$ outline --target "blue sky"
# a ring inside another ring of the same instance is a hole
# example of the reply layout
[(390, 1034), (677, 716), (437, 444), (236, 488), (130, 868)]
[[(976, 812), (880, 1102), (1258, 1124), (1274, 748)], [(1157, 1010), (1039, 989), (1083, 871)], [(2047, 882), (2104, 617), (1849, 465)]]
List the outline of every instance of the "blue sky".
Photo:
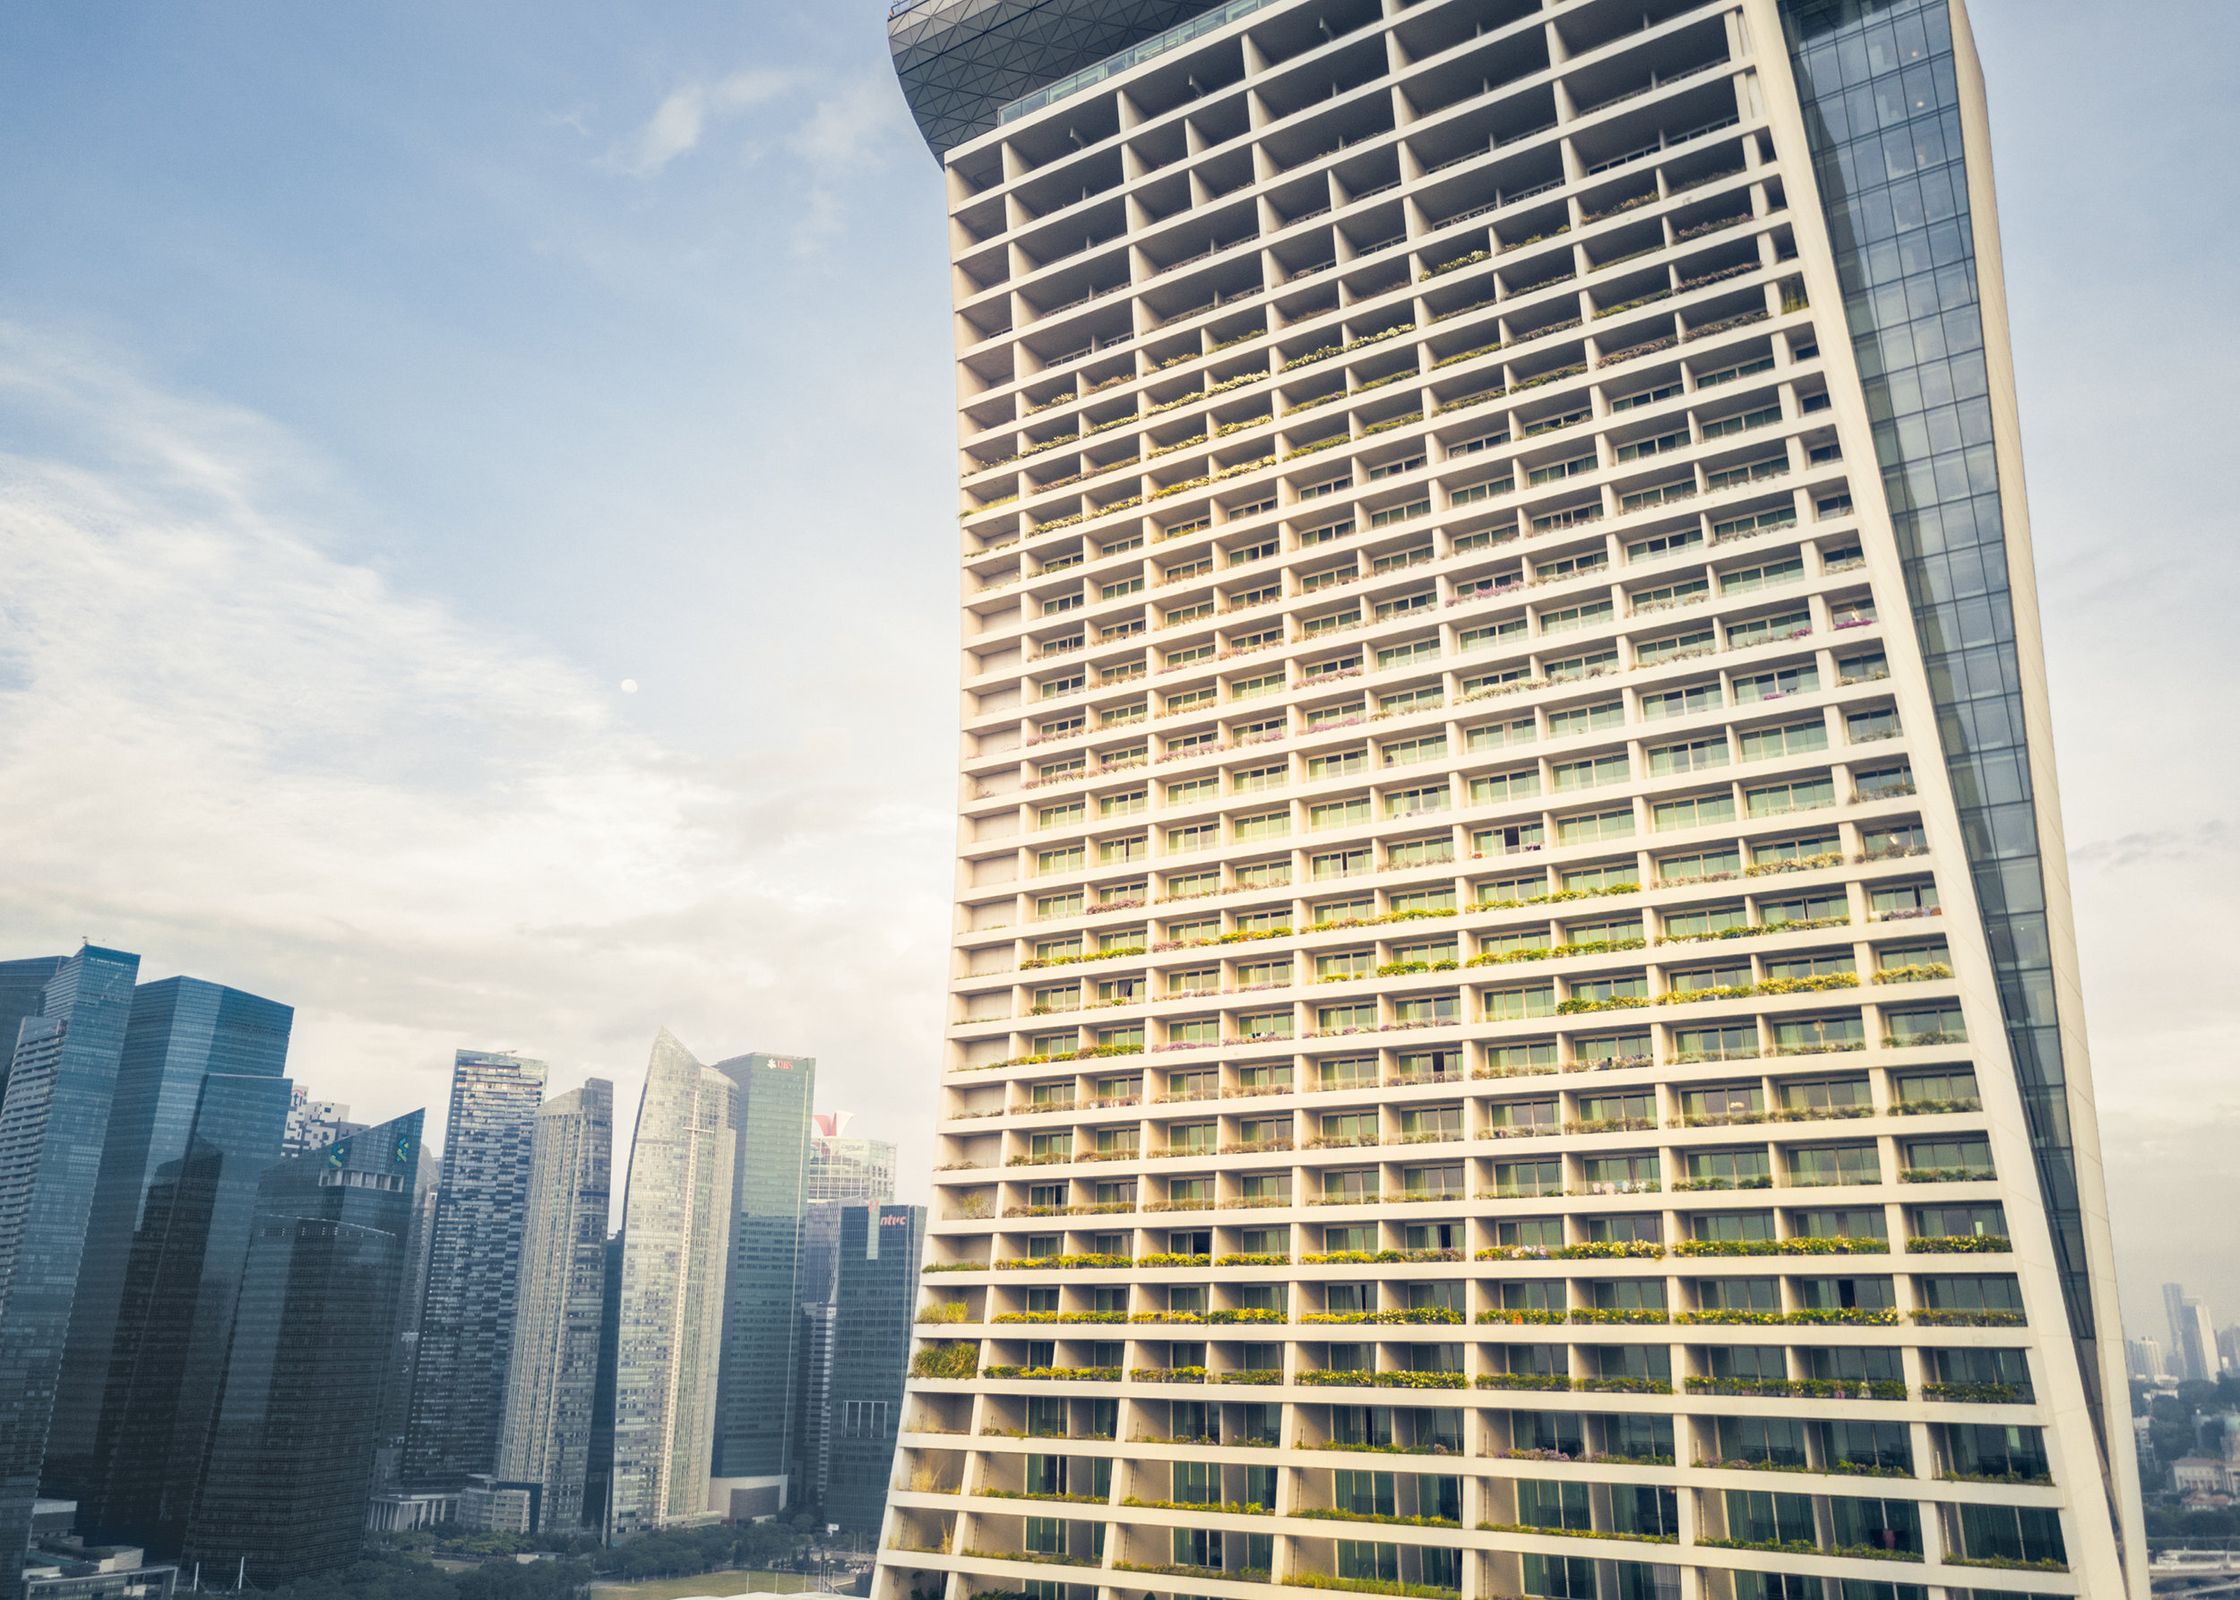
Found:
[[(945, 966), (955, 754), (953, 446), (941, 187), (890, 82), (879, 2), (341, 6), (121, 2), (11, 9), (0, 85), (0, 815), (0, 948), (23, 953), (92, 937), (298, 1005), (298, 1078), (372, 1116), (440, 1103), (453, 1045), (541, 1051), (562, 1085), (603, 1070), (631, 1105), (653, 1027), (665, 1021), (706, 1057), (764, 1046), (819, 1054), (827, 1093), (924, 1171)], [(2151, 31), (2118, 0), (1981, 0), (2030, 478), (2093, 1036), (2130, 1306), (2181, 1272), (2240, 1320), (2240, 1259), (2226, 1230), (2170, 1229), (2169, 1218), (2240, 1204), (2240, 1083), (2220, 964), (2240, 914), (2230, 494), (2235, 206), (2229, 85), (2240, 12), (2221, 0), (2160, 0)]]

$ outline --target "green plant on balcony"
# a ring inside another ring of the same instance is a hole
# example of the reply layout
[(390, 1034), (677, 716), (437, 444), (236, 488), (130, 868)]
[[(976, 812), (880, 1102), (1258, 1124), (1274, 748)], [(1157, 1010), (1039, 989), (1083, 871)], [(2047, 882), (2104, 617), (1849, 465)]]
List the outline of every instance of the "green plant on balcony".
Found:
[(921, 1324), (952, 1324), (963, 1323), (969, 1320), (967, 1308), (962, 1302), (938, 1302), (922, 1307), (917, 1314), (916, 1321)]
[(1013, 1365), (992, 1365), (981, 1368), (980, 1377), (993, 1380), (1084, 1381), (1111, 1382), (1120, 1380), (1122, 1370), (1116, 1366), (1057, 1367), (1037, 1367)]
[(1923, 1326), (1992, 1327), (2018, 1327), (2026, 1325), (2026, 1316), (2023, 1312), (1999, 1309), (1958, 1309), (1925, 1308), (1912, 1311), (1913, 1322)]
[(978, 1346), (975, 1341), (941, 1341), (923, 1346), (913, 1356), (910, 1370), (913, 1377), (931, 1379), (968, 1379), (974, 1376), (978, 1358)]
[(1953, 968), (1945, 962), (1908, 963), (1880, 969), (1873, 975), (1873, 982), (1885, 984), (1951, 979), (1954, 975)]
[(2011, 1240), (2005, 1235), (1984, 1234), (1974, 1235), (1920, 1236), (1908, 1240), (1907, 1248), (1910, 1253), (1942, 1254), (2007, 1253), (2012, 1249)]
[(1923, 1398), (1940, 1401), (1962, 1403), (2003, 1404), (2019, 1403), (2028, 1399), (2028, 1391), (2021, 1385), (1997, 1382), (1973, 1382), (1929, 1381), (1922, 1385)]
[(1287, 1573), (1286, 1583), (1293, 1586), (1358, 1592), (1381, 1595), (1409, 1597), (1413, 1600), (1460, 1600), (1460, 1590), (1441, 1586), (1375, 1578), (1352, 1578), (1309, 1572)]

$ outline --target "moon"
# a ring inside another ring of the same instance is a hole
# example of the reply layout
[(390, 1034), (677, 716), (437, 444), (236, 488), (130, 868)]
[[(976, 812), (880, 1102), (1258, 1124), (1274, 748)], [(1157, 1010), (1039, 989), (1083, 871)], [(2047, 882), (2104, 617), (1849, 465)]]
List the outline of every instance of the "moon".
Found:
[(633, 678), (624, 678), (619, 685), (620, 691), (626, 695), (635, 695), (639, 689), (638, 681)]

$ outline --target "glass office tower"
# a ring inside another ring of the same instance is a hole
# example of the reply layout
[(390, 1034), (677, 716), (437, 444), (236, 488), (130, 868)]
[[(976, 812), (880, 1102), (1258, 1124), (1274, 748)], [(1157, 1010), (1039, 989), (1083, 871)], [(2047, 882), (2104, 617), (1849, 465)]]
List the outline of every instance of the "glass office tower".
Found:
[[(754, 1052), (715, 1064), (736, 1085), (739, 1121), (734, 1200), (713, 1464), (717, 1479), (747, 1480), (758, 1497), (783, 1482), (793, 1469), (793, 1388), (797, 1373), (799, 1253), (816, 1064), (813, 1058)], [(756, 1514), (777, 1509), (757, 1497)]]
[(507, 1054), (462, 1050), (457, 1052), (438, 1199), (429, 1244), (425, 1298), (421, 1311), (402, 1460), (402, 1479), (408, 1488), (454, 1489), (494, 1467), (506, 1390), (523, 1231), (528, 1205), (532, 1135), (547, 1073), (545, 1063)]
[(1249, 1597), (1274, 1586), (1495, 1597), (1904, 1600), (2146, 1592), (2038, 626), (1981, 75), (1959, 0), (1239, 0), (1156, 8), (1112, 0), (901, 0), (889, 18), (898, 74), (943, 169), (958, 344), (965, 720), (953, 1008), (923, 1310), (878, 1593)]
[[(94, 1537), (174, 1552), (178, 1528), (162, 1539), (140, 1515), (115, 1505), (102, 1480), (115, 1468), (135, 1476), (163, 1470), (180, 1401), (203, 1415), (186, 1423), (181, 1465), (189, 1480), (197, 1467), (247, 1235), (248, 1210), (264, 1168), (278, 1159), (290, 1087), (284, 1075), (293, 1008), (221, 985), (182, 977), (138, 986), (127, 1026), (62, 1366), (42, 1485), (48, 1494), (81, 1502), (80, 1528)], [(140, 1429), (120, 1459), (113, 1453), (118, 1425)], [(111, 1441), (96, 1448), (105, 1417), (112, 1425)]]
[(217, 1412), (187, 1533), (185, 1560), (202, 1566), (207, 1584), (272, 1588), (346, 1567), (363, 1549), (386, 1358), (390, 1354), (420, 1154), (422, 1113), (416, 1112), (277, 1163), (259, 1185)]
[[(41, 992), (37, 1013), (19, 1016), (5, 1092), (0, 1094), (0, 1600), (17, 1600), (24, 1593), (22, 1569), (110, 1114), (133, 999), (139, 957), (90, 945), (56, 964)], [(25, 1005), (19, 982), (10, 1009)]]
[(881, 1528), (900, 1424), (904, 1373), (910, 1353), (912, 1322), (923, 1250), (926, 1210), (921, 1205), (847, 1205), (842, 1214), (831, 1331), (828, 1402), (824, 1416), (822, 1505), (825, 1520), (851, 1532), (875, 1533)]
[(605, 1530), (610, 1540), (711, 1517), (711, 1456), (717, 1437), (717, 1378), (724, 1338), (725, 1278), (731, 1258), (735, 1163), (739, 1150), (739, 1094), (730, 1076), (700, 1062), (664, 1028), (652, 1047), (631, 1148), (619, 1260), (609, 1265), (620, 1283), (613, 1304), (613, 1375), (603, 1432), (611, 1443), (605, 1480)]
[(539, 1483), (539, 1527), (572, 1532), (583, 1520), (605, 1300), (614, 1086), (595, 1078), (540, 1107), (536, 1118), (512, 1347), (496, 1469), (499, 1480)]

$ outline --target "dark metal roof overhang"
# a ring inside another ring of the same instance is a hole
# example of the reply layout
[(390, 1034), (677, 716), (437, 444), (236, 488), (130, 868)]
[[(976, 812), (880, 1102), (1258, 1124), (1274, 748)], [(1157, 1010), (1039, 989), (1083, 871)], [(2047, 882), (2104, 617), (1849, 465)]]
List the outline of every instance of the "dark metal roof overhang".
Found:
[(893, 0), (888, 27), (892, 60), (917, 126), (937, 157), (997, 126), (999, 108), (1215, 8), (1221, 0)]

